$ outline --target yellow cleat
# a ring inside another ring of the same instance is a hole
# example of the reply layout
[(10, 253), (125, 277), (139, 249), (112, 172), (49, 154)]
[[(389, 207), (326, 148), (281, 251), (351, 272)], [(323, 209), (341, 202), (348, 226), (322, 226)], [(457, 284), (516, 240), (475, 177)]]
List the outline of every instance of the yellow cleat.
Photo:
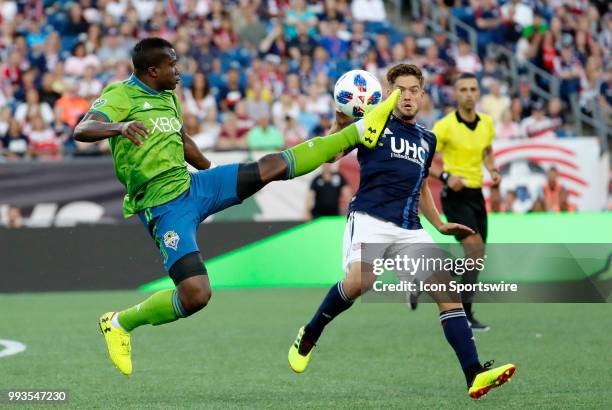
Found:
[(487, 370), (486, 369), (491, 366), (492, 362), (487, 362), (484, 366), (485, 370), (477, 374), (468, 390), (468, 394), (475, 399), (479, 399), (488, 393), (492, 389), (500, 386), (509, 381), (515, 372), (516, 370), (516, 366), (512, 364), (507, 364), (502, 366)]
[[(309, 342), (303, 341), (304, 331), (304, 327), (301, 327), (296, 338), (294, 343), (290, 348), (288, 354), (288, 358), (289, 364), (292, 370), (297, 373), (302, 373), (306, 368), (315, 345)], [(305, 349), (307, 351), (306, 355), (303, 354)]]
[(376, 147), (379, 137), (383, 134), (388, 120), (398, 102), (400, 95), (400, 89), (394, 91), (382, 102), (372, 109), (369, 113), (364, 116), (363, 121), (359, 121), (356, 123), (362, 144), (369, 148), (373, 148)]
[(101, 316), (98, 323), (107, 345), (110, 358), (119, 371), (125, 375), (130, 375), (132, 372), (131, 353), (130, 333), (121, 328), (116, 327), (111, 324), (111, 319), (115, 312), (107, 312)]

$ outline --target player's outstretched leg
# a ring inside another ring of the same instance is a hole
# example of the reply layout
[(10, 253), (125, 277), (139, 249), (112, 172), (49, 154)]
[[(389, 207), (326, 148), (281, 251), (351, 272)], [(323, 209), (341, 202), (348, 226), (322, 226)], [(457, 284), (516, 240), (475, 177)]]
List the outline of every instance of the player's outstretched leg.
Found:
[[(142, 325), (150, 324), (155, 326), (175, 321), (188, 316), (200, 310), (206, 306), (211, 296), (211, 290), (208, 278), (203, 267), (199, 252), (183, 256), (171, 269), (171, 276), (177, 285), (175, 289), (163, 290), (155, 293), (141, 303), (119, 312), (107, 312), (99, 318), (99, 325), (107, 346), (109, 355), (113, 363), (121, 373), (129, 376), (132, 372), (130, 332)], [(188, 270), (196, 275), (190, 276)]]
[(240, 165), (238, 172), (237, 191), (237, 196), (241, 201), (252, 195), (270, 182), (280, 180), (287, 180), (307, 174), (315, 170), (324, 163), (332, 160), (339, 154), (359, 144), (372, 148), (376, 147), (379, 137), (384, 131), (387, 122), (396, 105), (400, 95), (400, 91), (396, 89), (388, 98), (373, 109), (361, 120), (344, 128), (340, 131), (324, 137), (316, 137), (281, 152), (264, 156), (257, 162)]
[(325, 327), (336, 317), (348, 309), (353, 305), (354, 300), (371, 288), (376, 278), (372, 272), (372, 265), (360, 262), (355, 262), (350, 265), (348, 276), (344, 280), (332, 286), (325, 297), (309, 323), (300, 328), (297, 336), (288, 353), (288, 359), (291, 369), (297, 373), (303, 372), (307, 366), (316, 343), (321, 335)]
[(460, 303), (438, 303), (440, 314), (440, 321), (445, 335), (448, 342), (454, 350), (464, 373), (468, 389), (468, 394), (473, 398), (478, 399), (485, 395), (493, 388), (498, 387), (509, 381), (516, 369), (516, 365), (510, 364), (494, 368), (491, 368), (493, 361), (488, 362), (483, 365), (480, 364), (472, 330), (467, 319), (465, 311)]

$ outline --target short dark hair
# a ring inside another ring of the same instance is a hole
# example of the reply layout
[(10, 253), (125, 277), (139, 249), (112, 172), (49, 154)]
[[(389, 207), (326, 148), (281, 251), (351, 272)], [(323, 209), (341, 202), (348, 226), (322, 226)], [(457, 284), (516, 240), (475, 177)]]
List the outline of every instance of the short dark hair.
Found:
[(455, 81), (455, 85), (458, 81), (462, 80), (467, 79), (473, 79), (477, 81), (479, 81), (478, 80), (475, 74), (470, 72), (464, 72), (459, 75)]
[(405, 64), (401, 63), (403, 64), (398, 64), (390, 68), (386, 74), (386, 78), (389, 85), (394, 83), (398, 77), (403, 76), (413, 76), (417, 78), (421, 87), (423, 87), (424, 81), (423, 73), (416, 65), (412, 64)]
[(132, 53), (132, 60), (135, 71), (141, 71), (145, 70), (149, 67), (155, 66), (160, 63), (158, 51), (167, 48), (173, 49), (173, 45), (166, 40), (158, 37), (152, 37), (150, 38), (146, 38), (138, 42), (134, 47)]

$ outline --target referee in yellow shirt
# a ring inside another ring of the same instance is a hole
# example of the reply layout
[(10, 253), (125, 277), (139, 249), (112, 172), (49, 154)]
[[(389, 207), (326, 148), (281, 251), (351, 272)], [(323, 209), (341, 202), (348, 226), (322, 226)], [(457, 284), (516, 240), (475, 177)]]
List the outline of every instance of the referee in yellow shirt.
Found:
[[(482, 193), (483, 163), (491, 177), (493, 185), (499, 185), (501, 178), (499, 171), (495, 165), (493, 152), (491, 144), (494, 138), (494, 127), (492, 118), (488, 115), (476, 111), (476, 105), (481, 94), (476, 76), (470, 73), (462, 73), (455, 82), (455, 96), (457, 103), (457, 109), (448, 114), (434, 125), (433, 130), (437, 138), (437, 150), (441, 153), (444, 166), (442, 171), (439, 166), (431, 165), (430, 174), (440, 179), (444, 185), (441, 195), (443, 211), (448, 221), (463, 224), (473, 229), (477, 233), (455, 237), (462, 244), (466, 257), (479, 258), (484, 257), (484, 247), (487, 237), (487, 215), (484, 198)], [(473, 292), (464, 292), (462, 296), (465, 312), (473, 331), (486, 331), (490, 328), (476, 320), (472, 311)], [(476, 283), (478, 270), (464, 272), (463, 283)]]

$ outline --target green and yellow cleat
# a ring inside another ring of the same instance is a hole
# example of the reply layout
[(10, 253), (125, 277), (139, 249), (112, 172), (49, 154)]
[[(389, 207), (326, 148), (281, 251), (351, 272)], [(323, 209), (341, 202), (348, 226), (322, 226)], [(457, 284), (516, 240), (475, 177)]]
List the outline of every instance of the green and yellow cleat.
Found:
[(310, 359), (310, 357), (315, 346), (315, 344), (303, 339), (304, 333), (304, 327), (301, 327), (295, 340), (288, 352), (288, 358), (289, 364), (292, 370), (297, 373), (302, 373), (306, 368)]
[(385, 100), (372, 109), (369, 113), (364, 116), (363, 121), (357, 121), (357, 125), (361, 141), (363, 145), (369, 148), (373, 148), (376, 147), (379, 137), (383, 134), (388, 120), (398, 102), (401, 93), (399, 89), (397, 89), (390, 94)]
[(98, 323), (103, 336), (104, 336), (110, 357), (113, 363), (122, 374), (129, 375), (132, 373), (131, 353), (130, 333), (121, 328), (116, 327), (111, 324), (111, 319), (115, 312), (107, 312), (101, 316)]
[(479, 399), (488, 393), (492, 389), (501, 386), (510, 380), (516, 370), (516, 366), (513, 364), (508, 364), (491, 369), (489, 369), (493, 362), (492, 361), (484, 364), (483, 371), (477, 374), (468, 390), (468, 394), (475, 399)]

